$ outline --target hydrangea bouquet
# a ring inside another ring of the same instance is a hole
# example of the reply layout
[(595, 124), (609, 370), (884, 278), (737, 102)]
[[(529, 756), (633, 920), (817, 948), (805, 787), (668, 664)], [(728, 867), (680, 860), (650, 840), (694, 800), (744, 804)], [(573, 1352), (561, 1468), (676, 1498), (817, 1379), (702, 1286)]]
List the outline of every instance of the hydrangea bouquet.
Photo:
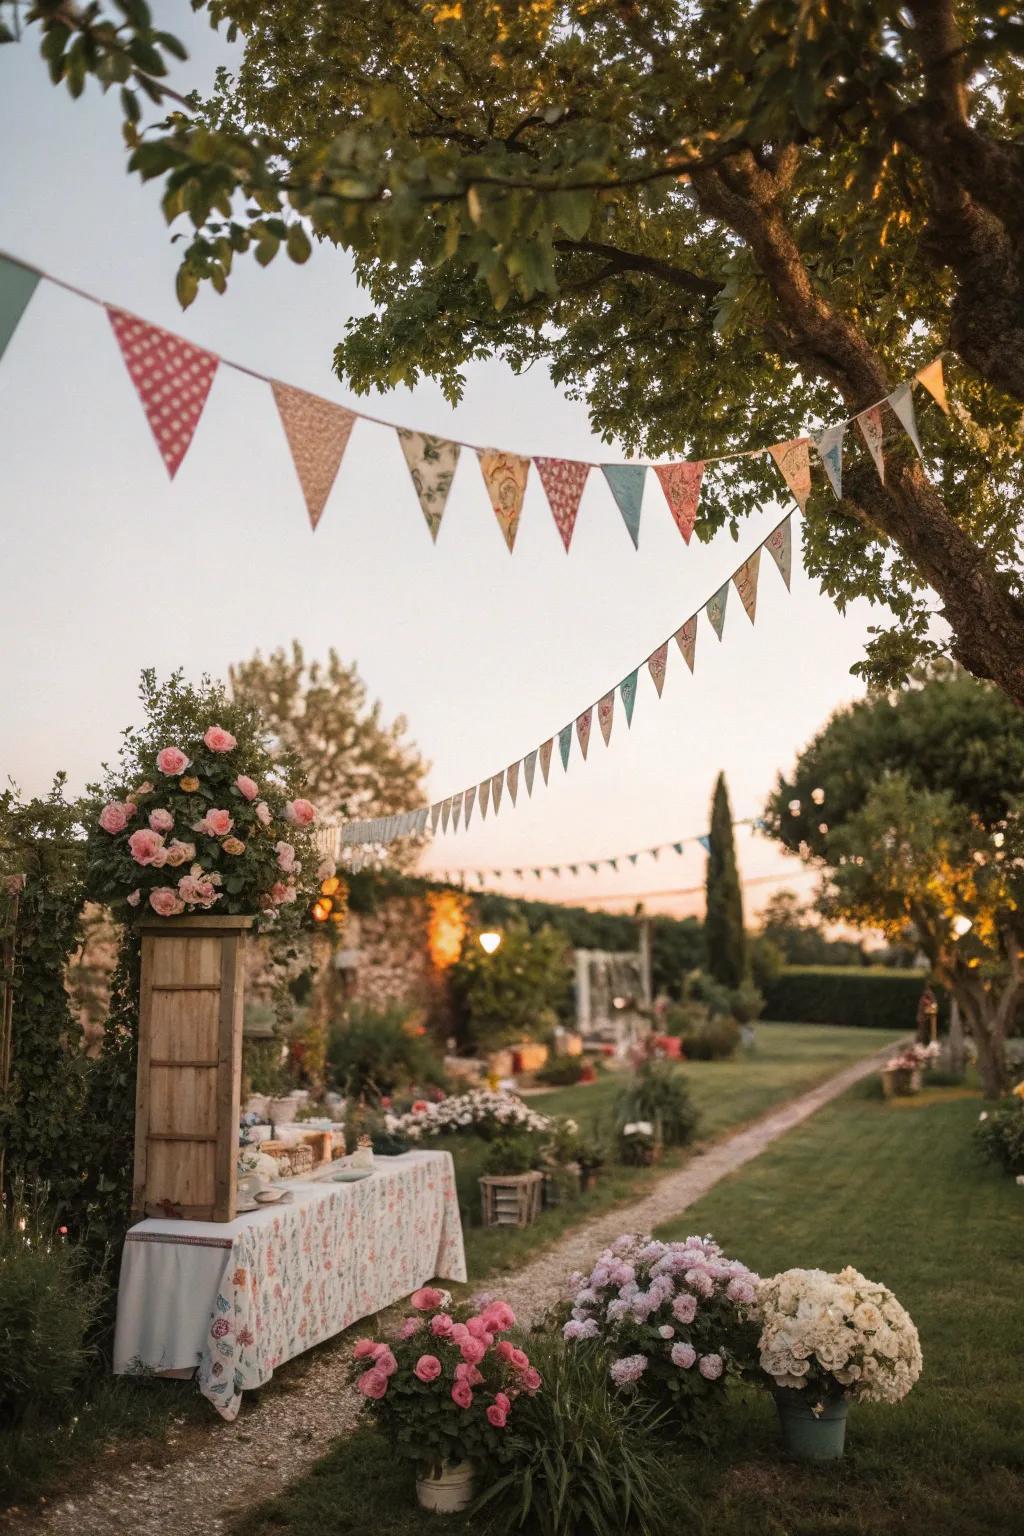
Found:
[(271, 751), (264, 728), (255, 713), (228, 698), (222, 689), (206, 680), (196, 689), (176, 673), (161, 690), (152, 672), (143, 673), (142, 695), (147, 717), (144, 727), (126, 732), (120, 763), (96, 790), (96, 815), (89, 829), (89, 868), (92, 891), (103, 900), (125, 903), (129, 913), (172, 917), (184, 913), (262, 914), (263, 922), (274, 920), (282, 909), (311, 895), (315, 880), (333, 872), (333, 863), (318, 859), (313, 833), (317, 810), (302, 794), (298, 764)]
[(850, 1266), (835, 1274), (815, 1269), (791, 1269), (759, 1283), (757, 1300), (763, 1327), (759, 1342), (761, 1367), (778, 1387), (808, 1391), (818, 1397), (843, 1396), (868, 1402), (895, 1402), (903, 1398), (921, 1375), (922, 1357), (917, 1330), (907, 1312), (885, 1286), (870, 1281)]
[(756, 1301), (758, 1277), (739, 1261), (728, 1259), (711, 1237), (688, 1236), (683, 1242), (665, 1243), (643, 1235), (623, 1235), (600, 1255), (590, 1274), (570, 1276), (571, 1314), (562, 1331), (568, 1342), (598, 1341), (610, 1353), (610, 1377), (619, 1388), (633, 1387), (664, 1400), (692, 1419), (714, 1394), (721, 1392), (728, 1377), (749, 1371), (756, 1361)]
[(543, 1381), (524, 1351), (502, 1336), (515, 1326), (514, 1312), (503, 1300), (478, 1298), (478, 1303), (454, 1308), (449, 1292), (425, 1286), (410, 1296), (411, 1311), (388, 1342), (361, 1338), (354, 1346), (352, 1374), (369, 1410), (397, 1452), (438, 1473), (445, 1464), (501, 1458), (506, 1430), (514, 1425), (516, 1400), (522, 1393), (533, 1395), (541, 1389)]

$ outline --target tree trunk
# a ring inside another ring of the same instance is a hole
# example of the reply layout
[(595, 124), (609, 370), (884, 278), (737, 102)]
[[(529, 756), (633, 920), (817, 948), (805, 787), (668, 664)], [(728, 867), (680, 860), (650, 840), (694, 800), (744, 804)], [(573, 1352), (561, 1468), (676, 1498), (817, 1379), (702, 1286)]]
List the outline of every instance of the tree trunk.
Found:
[(1005, 1031), (1008, 1001), (1016, 1002), (1017, 987), (1014, 981), (998, 999), (992, 991), (974, 972), (957, 971), (949, 983), (959, 1005), (969, 1033), (975, 1043), (978, 1069), (984, 1095), (988, 1099), (999, 1099), (1008, 1092), (1009, 1078), (1005, 1048)]

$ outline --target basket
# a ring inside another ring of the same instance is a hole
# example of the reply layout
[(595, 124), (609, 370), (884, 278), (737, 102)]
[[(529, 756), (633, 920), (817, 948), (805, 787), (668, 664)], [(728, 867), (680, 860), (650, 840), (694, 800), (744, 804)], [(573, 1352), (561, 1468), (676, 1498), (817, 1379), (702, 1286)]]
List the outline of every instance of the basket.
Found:
[(281, 1141), (269, 1140), (262, 1143), (260, 1149), (262, 1153), (273, 1158), (277, 1164), (280, 1178), (288, 1178), (293, 1174), (292, 1157), (293, 1148)]
[(524, 1227), (532, 1224), (540, 1213), (544, 1176), (542, 1172), (534, 1170), (521, 1175), (480, 1176), (483, 1222), (484, 1226), (507, 1226)]
[(291, 1169), (293, 1176), (300, 1176), (313, 1170), (315, 1160), (313, 1147), (307, 1140), (292, 1146), (289, 1150)]

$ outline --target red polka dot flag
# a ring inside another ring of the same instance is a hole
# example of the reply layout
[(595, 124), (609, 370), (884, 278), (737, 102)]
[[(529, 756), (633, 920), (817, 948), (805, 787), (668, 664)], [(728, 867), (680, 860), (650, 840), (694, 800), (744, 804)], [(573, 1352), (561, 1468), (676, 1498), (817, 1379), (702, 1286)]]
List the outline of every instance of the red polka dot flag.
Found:
[(219, 361), (216, 355), (194, 346), (182, 338), (150, 324), (129, 313), (108, 305), (107, 312), (130, 376), (141, 401), (149, 424), (169, 475), (173, 479), (189, 447), (208, 395)]

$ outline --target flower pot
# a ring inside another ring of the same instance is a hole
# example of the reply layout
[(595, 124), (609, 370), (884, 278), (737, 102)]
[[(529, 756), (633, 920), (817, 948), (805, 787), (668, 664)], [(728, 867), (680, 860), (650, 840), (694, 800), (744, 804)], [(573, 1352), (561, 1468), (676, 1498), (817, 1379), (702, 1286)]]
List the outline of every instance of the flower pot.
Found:
[(270, 1102), (270, 1098), (267, 1094), (251, 1093), (245, 1103), (244, 1111), (245, 1115), (256, 1114), (261, 1122), (266, 1119)]
[(922, 1084), (921, 1072), (919, 1068), (884, 1068), (881, 1073), (884, 1097), (898, 1097), (914, 1095), (920, 1091)]
[(276, 1127), (294, 1122), (299, 1106), (299, 1101), (292, 1097), (272, 1097), (269, 1102), (269, 1112), (271, 1120)]
[(849, 1404), (847, 1398), (841, 1394), (819, 1395), (811, 1390), (777, 1387), (774, 1392), (785, 1450), (795, 1458), (806, 1461), (827, 1461), (843, 1458), (846, 1424)]
[(436, 1513), (449, 1514), (459, 1513), (468, 1507), (473, 1498), (475, 1473), (472, 1462), (464, 1460), (457, 1463), (446, 1462), (439, 1469), (429, 1469), (419, 1474), (416, 1479), (417, 1500), (421, 1507)]

